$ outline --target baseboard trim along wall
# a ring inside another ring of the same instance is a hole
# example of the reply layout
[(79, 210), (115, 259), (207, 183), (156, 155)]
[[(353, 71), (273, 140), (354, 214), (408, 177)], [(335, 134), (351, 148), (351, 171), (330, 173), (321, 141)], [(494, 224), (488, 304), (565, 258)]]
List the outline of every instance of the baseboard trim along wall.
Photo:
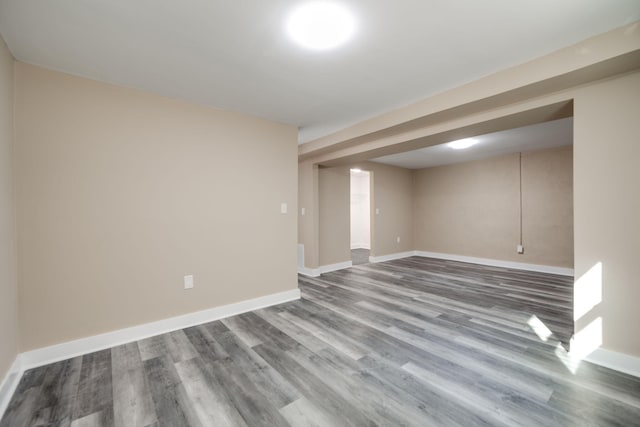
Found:
[(319, 269), (312, 269), (304, 267), (298, 267), (298, 273), (309, 277), (317, 277), (321, 274), (320, 273)]
[(588, 355), (584, 360), (592, 363), (598, 365), (618, 371), (640, 378), (640, 357), (636, 357), (625, 354), (612, 351), (601, 348), (598, 348)]
[(299, 299), (301, 294), (299, 288), (288, 291), (282, 292), (200, 311), (145, 324), (106, 333), (30, 351), (20, 354), (22, 371), (36, 367), (134, 341), (169, 332), (201, 324), (247, 312)]
[(1, 419), (9, 404), (11, 398), (17, 387), (23, 371), (21, 363), (21, 358), (18, 354), (15, 359), (4, 378), (0, 384), (0, 419)]
[[(404, 252), (396, 253), (386, 255), (374, 256), (369, 256), (369, 262), (373, 263), (384, 262), (413, 256), (417, 256), (478, 264), (490, 266), (554, 274), (573, 277), (574, 275), (574, 270), (569, 268), (507, 261), (457, 255), (422, 251), (408, 251)], [(298, 273), (311, 277), (316, 277), (321, 274), (342, 269), (351, 267), (353, 262), (349, 261), (319, 267), (314, 269), (303, 267), (298, 267)]]
[(351, 244), (351, 250), (356, 249), (365, 249), (370, 250), (370, 245), (362, 243), (363, 244)]
[(403, 252), (386, 255), (376, 256), (369, 256), (369, 262), (373, 263), (384, 262), (399, 259), (417, 255), (415, 251), (406, 251), (408, 252)]
[(421, 251), (415, 251), (415, 255), (425, 257), (456, 261), (485, 265), (490, 266), (531, 271), (554, 274), (574, 277), (574, 270), (569, 268), (516, 262), (490, 259), (465, 256)]
[(317, 267), (319, 268), (312, 269), (304, 267), (298, 267), (298, 273), (310, 277), (317, 277), (322, 274), (335, 271), (352, 267), (352, 261), (347, 261), (338, 263)]
[(318, 269), (319, 273), (322, 274), (326, 273), (343, 269), (352, 267), (352, 261), (347, 261), (345, 262), (338, 263), (322, 266), (321, 265)]

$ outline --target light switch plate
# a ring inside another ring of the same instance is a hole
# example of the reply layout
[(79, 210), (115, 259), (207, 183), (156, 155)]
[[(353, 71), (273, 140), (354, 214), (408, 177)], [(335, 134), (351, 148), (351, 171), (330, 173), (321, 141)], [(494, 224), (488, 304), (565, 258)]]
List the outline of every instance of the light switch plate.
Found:
[(185, 275), (184, 278), (184, 289), (192, 289), (194, 286), (194, 276), (192, 275)]
[(286, 214), (287, 212), (287, 203), (281, 203), (281, 212), (282, 214)]

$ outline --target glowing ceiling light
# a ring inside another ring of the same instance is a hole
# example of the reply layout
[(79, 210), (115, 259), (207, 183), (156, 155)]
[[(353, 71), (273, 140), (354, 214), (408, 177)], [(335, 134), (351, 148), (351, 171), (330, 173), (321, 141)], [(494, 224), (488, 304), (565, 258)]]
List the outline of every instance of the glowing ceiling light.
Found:
[(454, 149), (465, 149), (470, 147), (478, 143), (479, 141), (475, 139), (471, 138), (467, 138), (463, 139), (450, 142), (446, 145)]
[(304, 4), (294, 10), (290, 15), (286, 23), (287, 32), (295, 42), (306, 48), (316, 50), (324, 50), (336, 47), (346, 42), (353, 34), (355, 30), (355, 21), (349, 10), (337, 3), (325, 1), (318, 1)]

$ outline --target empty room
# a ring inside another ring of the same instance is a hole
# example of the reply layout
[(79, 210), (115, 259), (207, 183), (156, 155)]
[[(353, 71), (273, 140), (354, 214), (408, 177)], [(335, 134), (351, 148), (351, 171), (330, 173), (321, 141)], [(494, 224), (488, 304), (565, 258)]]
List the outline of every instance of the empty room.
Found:
[(640, 4), (635, 0), (545, 2), (453, 1), (368, 2), (347, 0), (307, 1), (74, 1), (0, 0), (0, 426), (501, 426), (640, 425), (640, 264), (640, 140)]

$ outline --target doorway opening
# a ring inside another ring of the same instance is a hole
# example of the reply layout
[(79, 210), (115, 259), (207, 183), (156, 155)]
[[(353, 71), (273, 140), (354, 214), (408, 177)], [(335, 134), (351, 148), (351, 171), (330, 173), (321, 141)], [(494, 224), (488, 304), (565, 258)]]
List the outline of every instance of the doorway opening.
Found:
[(352, 264), (356, 265), (368, 263), (371, 249), (371, 232), (370, 207), (371, 197), (370, 172), (357, 169), (351, 169), (350, 174), (350, 235)]

